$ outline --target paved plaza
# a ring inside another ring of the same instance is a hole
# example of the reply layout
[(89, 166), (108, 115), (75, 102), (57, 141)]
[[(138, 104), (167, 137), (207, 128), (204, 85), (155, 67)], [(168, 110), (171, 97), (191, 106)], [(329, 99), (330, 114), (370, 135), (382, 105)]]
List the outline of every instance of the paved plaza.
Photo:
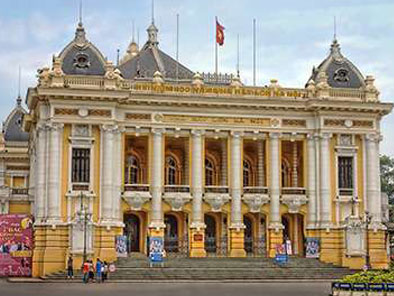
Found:
[(77, 296), (82, 295), (86, 296), (91, 295), (99, 296), (104, 295), (112, 295), (116, 296), (129, 295), (148, 296), (152, 295), (159, 296), (175, 296), (179, 295), (186, 296), (216, 295), (227, 296), (239, 296), (237, 295), (250, 296), (283, 296), (287, 295), (298, 296), (327, 296), (330, 291), (330, 283), (234, 283), (148, 283), (128, 283), (122, 284), (118, 283), (98, 284), (86, 284), (64, 283), (55, 284), (45, 283), (9, 283), (4, 280), (0, 281), (0, 296), (25, 296), (29, 295), (40, 296)]

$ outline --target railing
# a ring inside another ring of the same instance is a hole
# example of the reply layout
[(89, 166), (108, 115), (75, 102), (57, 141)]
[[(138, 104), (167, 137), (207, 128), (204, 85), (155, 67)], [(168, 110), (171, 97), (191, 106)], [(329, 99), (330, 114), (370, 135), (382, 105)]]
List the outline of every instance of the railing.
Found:
[(228, 186), (205, 186), (205, 193), (220, 193), (224, 194), (229, 193), (229, 189)]
[(305, 188), (297, 187), (283, 187), (281, 191), (282, 195), (306, 195), (306, 190)]
[(342, 196), (353, 196), (353, 189), (351, 188), (339, 188), (339, 195)]
[(243, 188), (243, 193), (246, 194), (268, 194), (268, 188), (266, 187), (250, 187), (248, 186)]
[(244, 248), (247, 254), (247, 256), (263, 257), (267, 255), (266, 250), (266, 241), (264, 237), (253, 237), (245, 236), (244, 239)]
[(14, 195), (27, 195), (28, 193), (28, 188), (11, 188), (11, 194)]
[(89, 183), (73, 183), (72, 186), (72, 190), (75, 191), (88, 191), (89, 189)]
[(148, 192), (149, 190), (149, 184), (125, 184), (124, 187), (124, 191), (128, 191), (143, 192)]
[(102, 88), (104, 85), (104, 79), (101, 77), (94, 77), (74, 76), (66, 76), (64, 79), (64, 83), (66, 86), (71, 88), (76, 87), (82, 87), (80, 86), (91, 88)]
[(204, 73), (204, 71), (201, 75), (204, 82), (207, 83), (229, 84), (230, 84), (234, 76), (233, 74), (221, 73)]
[(165, 185), (164, 188), (164, 192), (167, 193), (189, 193), (190, 191), (190, 186), (188, 185)]
[(365, 98), (365, 93), (359, 90), (347, 89), (342, 89), (344, 88), (339, 89), (331, 88), (333, 89), (329, 89), (329, 96), (331, 97), (342, 98), (351, 99), (364, 100)]

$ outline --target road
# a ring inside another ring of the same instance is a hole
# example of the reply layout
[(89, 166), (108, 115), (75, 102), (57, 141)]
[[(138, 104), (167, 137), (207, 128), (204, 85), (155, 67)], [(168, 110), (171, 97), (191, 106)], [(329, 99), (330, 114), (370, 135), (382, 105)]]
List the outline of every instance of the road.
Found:
[(157, 296), (207, 296), (211, 295), (230, 296), (289, 296), (327, 296), (330, 291), (330, 283), (223, 283), (116, 283), (94, 284), (56, 283), (9, 283), (4, 280), (0, 280), (0, 296), (87, 296), (92, 295), (96, 296), (107, 295), (116, 296), (129, 295), (148, 296), (152, 295)]

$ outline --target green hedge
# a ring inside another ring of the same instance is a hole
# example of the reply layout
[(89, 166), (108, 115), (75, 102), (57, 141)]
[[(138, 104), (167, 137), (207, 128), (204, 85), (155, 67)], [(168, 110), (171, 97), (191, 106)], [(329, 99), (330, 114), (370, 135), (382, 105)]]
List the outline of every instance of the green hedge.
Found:
[(351, 275), (345, 276), (341, 281), (341, 282), (346, 283), (394, 283), (394, 270), (382, 270), (378, 271), (371, 271), (361, 272)]

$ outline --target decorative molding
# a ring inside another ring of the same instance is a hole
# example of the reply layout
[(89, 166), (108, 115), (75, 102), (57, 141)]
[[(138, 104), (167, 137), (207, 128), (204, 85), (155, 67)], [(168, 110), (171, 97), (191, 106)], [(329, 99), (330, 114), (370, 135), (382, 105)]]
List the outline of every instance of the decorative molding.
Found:
[(151, 195), (150, 192), (125, 192), (123, 196), (124, 201), (125, 200), (132, 210), (138, 211), (141, 210), (143, 204), (147, 202), (151, 199)]
[(151, 121), (151, 114), (132, 113), (131, 113), (126, 113), (125, 118), (128, 120), (145, 121)]
[(191, 196), (190, 193), (185, 193), (178, 192), (174, 193), (165, 193), (163, 198), (171, 207), (173, 211), (182, 211), (184, 204), (185, 204), (191, 200)]
[(282, 196), (281, 200), (283, 204), (287, 205), (289, 214), (290, 213), (293, 214), (299, 213), (301, 206), (307, 203), (307, 197), (304, 195), (282, 195)]
[(88, 116), (92, 116), (105, 117), (111, 117), (112, 113), (111, 110), (103, 109), (89, 109), (88, 112)]
[(263, 118), (241, 117), (226, 117), (204, 116), (182, 115), (177, 115), (163, 114), (163, 122), (167, 122), (198, 123), (210, 124), (208, 123), (217, 124), (235, 125), (257, 126), (270, 126), (270, 118)]
[(373, 128), (374, 126), (374, 122), (370, 120), (359, 120), (341, 119), (324, 119), (324, 126), (331, 127), (341, 127), (352, 128), (350, 127), (357, 128)]
[(55, 108), (54, 113), (55, 115), (76, 116), (84, 117), (88, 116), (107, 117), (111, 117), (112, 113), (111, 110), (105, 109), (91, 109), (87, 110), (87, 115), (86, 113), (86, 109), (82, 109), (64, 108)]
[(56, 115), (65, 115), (69, 116), (78, 115), (78, 109), (74, 109), (60, 108), (55, 108), (54, 113)]
[(282, 126), (285, 127), (306, 127), (306, 120), (298, 119), (282, 119)]
[(247, 204), (249, 208), (249, 212), (254, 213), (259, 213), (261, 209), (261, 206), (268, 203), (270, 199), (268, 195), (256, 194), (244, 194), (242, 198), (243, 201)]
[(204, 201), (206, 201), (211, 207), (212, 212), (221, 212), (222, 210), (223, 205), (229, 202), (230, 198), (228, 194), (205, 193), (204, 197)]
[(354, 120), (353, 122), (353, 126), (357, 128), (372, 128), (374, 127), (374, 123), (373, 121), (365, 120)]

